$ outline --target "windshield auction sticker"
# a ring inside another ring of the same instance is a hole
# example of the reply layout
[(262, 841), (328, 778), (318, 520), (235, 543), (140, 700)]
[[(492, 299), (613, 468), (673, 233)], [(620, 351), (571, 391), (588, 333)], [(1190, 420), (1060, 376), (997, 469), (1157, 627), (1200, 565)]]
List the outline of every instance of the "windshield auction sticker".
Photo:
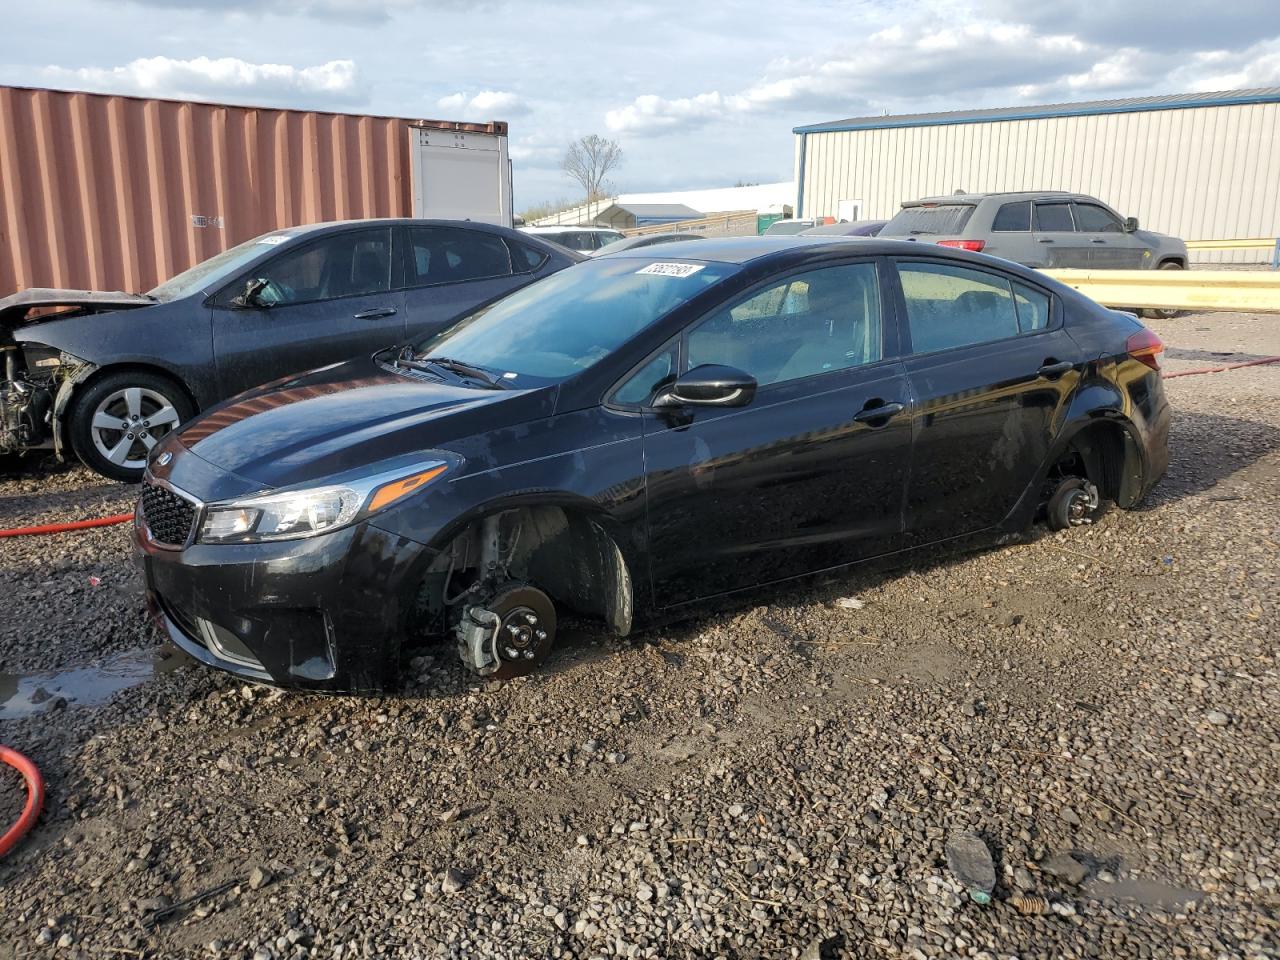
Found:
[(283, 243), (288, 239), (288, 235), (270, 235), (257, 240), (258, 244), (277, 245)]
[(674, 262), (654, 262), (635, 272), (639, 275), (654, 275), (681, 278), (687, 277), (703, 269), (705, 265)]

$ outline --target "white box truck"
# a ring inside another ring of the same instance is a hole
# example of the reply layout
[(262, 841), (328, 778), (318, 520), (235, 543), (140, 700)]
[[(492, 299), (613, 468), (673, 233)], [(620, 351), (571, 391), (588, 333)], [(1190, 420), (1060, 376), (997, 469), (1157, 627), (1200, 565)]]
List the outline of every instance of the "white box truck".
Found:
[(487, 131), (477, 131), (473, 125), (458, 124), (456, 129), (422, 126), (409, 128), (413, 199), (413, 216), (419, 218), (472, 220), (510, 227), (513, 223), (511, 176), (506, 123), (492, 123)]

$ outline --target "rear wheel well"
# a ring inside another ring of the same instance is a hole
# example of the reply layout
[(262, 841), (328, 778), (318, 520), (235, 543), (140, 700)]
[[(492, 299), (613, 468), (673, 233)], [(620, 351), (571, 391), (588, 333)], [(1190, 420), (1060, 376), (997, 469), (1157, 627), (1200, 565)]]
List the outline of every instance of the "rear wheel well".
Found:
[(455, 610), (493, 585), (510, 581), (529, 583), (547, 593), (560, 608), (601, 619), (619, 636), (630, 632), (634, 606), (633, 584), (629, 568), (614, 538), (587, 511), (571, 507), (541, 504), (494, 510), (471, 521), (451, 539), (431, 563), (422, 582), (417, 604), (420, 624), (426, 629), (414, 632), (437, 634), (447, 631)]
[(1140, 497), (1142, 469), (1141, 454), (1138, 446), (1127, 429), (1118, 423), (1110, 421), (1102, 421), (1083, 428), (1071, 440), (1050, 471), (1048, 480), (1053, 483), (1072, 476), (1082, 477), (1097, 486), (1102, 497), (1126, 509), (1134, 505)]

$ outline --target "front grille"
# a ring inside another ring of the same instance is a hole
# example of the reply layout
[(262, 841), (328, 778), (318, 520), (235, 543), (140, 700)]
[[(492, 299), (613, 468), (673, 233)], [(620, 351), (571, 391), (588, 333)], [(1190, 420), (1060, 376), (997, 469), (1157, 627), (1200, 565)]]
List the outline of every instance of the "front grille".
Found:
[(196, 510), (193, 504), (169, 490), (154, 484), (144, 484), (141, 497), (142, 516), (153, 539), (159, 543), (180, 546), (186, 543), (196, 517)]

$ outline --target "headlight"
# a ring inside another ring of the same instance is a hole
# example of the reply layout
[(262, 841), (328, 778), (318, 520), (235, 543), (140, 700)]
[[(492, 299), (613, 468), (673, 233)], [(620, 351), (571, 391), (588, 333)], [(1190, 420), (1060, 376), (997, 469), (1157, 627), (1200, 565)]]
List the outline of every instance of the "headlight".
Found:
[(381, 474), (346, 484), (278, 491), (237, 500), (211, 504), (206, 508), (198, 539), (204, 543), (259, 542), (304, 538), (343, 527), (360, 517), (369, 515), (420, 489), (447, 471), (450, 465), (443, 461), (433, 461), (404, 470)]
[(27, 370), (31, 372), (38, 368), (56, 368), (64, 365), (77, 363), (76, 359), (67, 354), (63, 354), (59, 348), (32, 343), (23, 345), (23, 356)]

